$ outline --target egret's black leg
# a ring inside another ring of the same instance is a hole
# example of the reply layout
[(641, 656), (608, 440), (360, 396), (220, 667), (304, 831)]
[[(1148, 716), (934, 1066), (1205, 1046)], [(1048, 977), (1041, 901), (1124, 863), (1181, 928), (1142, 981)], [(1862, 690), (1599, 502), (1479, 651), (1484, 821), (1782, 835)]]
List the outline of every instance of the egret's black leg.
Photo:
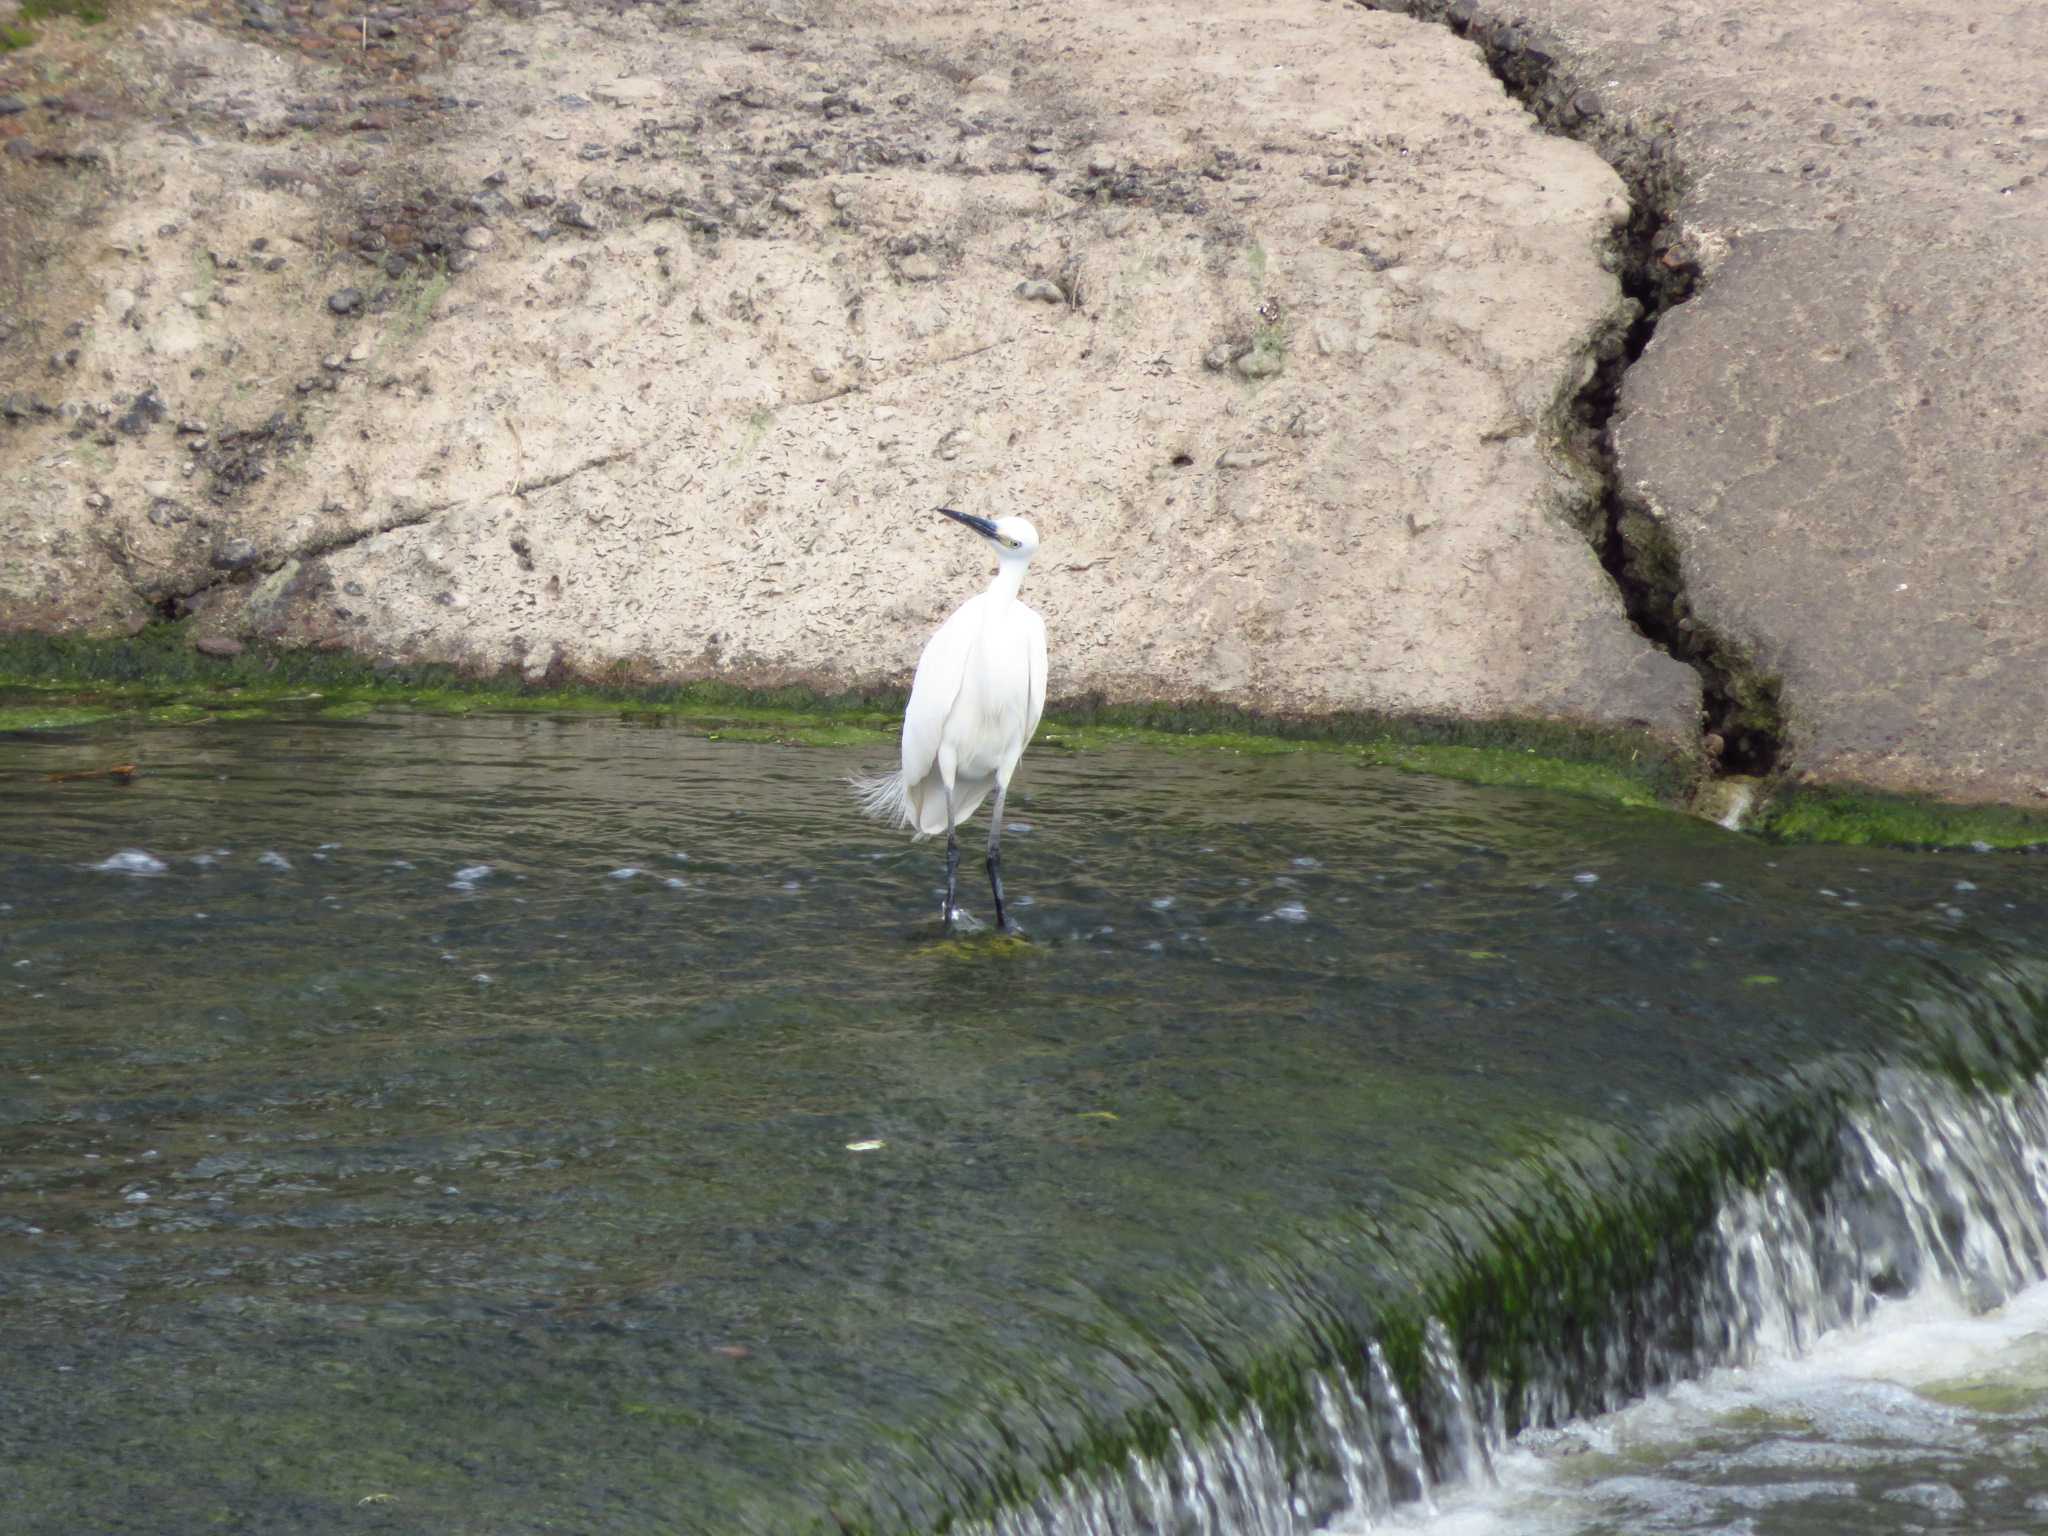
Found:
[(951, 782), (944, 782), (944, 797), (948, 834), (946, 870), (946, 883), (942, 913), (942, 929), (947, 933), (952, 932), (953, 916), (957, 903), (957, 874), (960, 856), (953, 810), (953, 792)]
[(986, 865), (994, 899), (997, 931), (1006, 931), (1009, 926), (1005, 915), (1001, 875), (1000, 843), (1007, 786), (999, 781), (997, 788), (987, 852)]

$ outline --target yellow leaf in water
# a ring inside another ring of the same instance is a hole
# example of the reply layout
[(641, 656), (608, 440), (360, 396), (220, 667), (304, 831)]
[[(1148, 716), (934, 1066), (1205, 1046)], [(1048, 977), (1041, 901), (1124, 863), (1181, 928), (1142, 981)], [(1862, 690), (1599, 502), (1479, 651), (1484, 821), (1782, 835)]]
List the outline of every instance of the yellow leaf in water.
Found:
[(887, 1143), (879, 1139), (850, 1142), (846, 1144), (846, 1150), (853, 1152), (865, 1152), (882, 1149)]
[(1115, 1121), (1119, 1118), (1116, 1114), (1106, 1111), (1085, 1111), (1076, 1113), (1076, 1118), (1091, 1118), (1109, 1121)]

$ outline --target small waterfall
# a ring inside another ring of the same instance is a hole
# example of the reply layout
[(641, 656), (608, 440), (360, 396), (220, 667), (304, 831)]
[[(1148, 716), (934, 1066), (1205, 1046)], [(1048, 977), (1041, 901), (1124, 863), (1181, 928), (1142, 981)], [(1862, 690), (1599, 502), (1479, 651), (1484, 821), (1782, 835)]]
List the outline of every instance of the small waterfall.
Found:
[(1538, 1361), (1482, 1361), (1475, 1381), (1453, 1318), (1427, 1317), (1420, 1332), (1419, 1367), (1404, 1388), (1382, 1342), (1367, 1342), (1353, 1359), (1314, 1373), (1306, 1388), (1311, 1408), (1277, 1435), (1256, 1407), (1195, 1442), (1174, 1433), (1170, 1456), (1133, 1456), (1120, 1474), (1077, 1476), (969, 1531), (988, 1536), (1302, 1536), (1342, 1518), (1350, 1528), (1368, 1527), (1400, 1506), (1433, 1507), (1436, 1488), (1486, 1478), (1511, 1428), (1559, 1425), (1580, 1412), (1617, 1407), (1648, 1387), (1776, 1353), (1799, 1354), (1824, 1332), (1863, 1321), (1880, 1299), (1946, 1285), (1981, 1309), (2048, 1275), (2048, 1080), (2036, 1079), (2008, 1093), (1971, 1092), (1925, 1072), (1880, 1072), (1867, 1106), (1844, 1114), (1835, 1128), (1831, 1179), (1807, 1192), (1779, 1168), (1726, 1188), (1697, 1241), (1664, 1249), (1646, 1286), (1609, 1295), (1608, 1320), (1575, 1350), (1560, 1346)]

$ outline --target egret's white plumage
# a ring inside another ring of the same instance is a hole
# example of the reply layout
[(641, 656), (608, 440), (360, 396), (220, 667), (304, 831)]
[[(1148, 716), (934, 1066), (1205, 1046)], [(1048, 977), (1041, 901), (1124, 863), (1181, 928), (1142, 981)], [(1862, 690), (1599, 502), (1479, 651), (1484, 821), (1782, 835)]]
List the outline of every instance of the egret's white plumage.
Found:
[(1047, 668), (1046, 630), (1041, 616), (1016, 596), (1039, 540), (1031, 522), (1018, 516), (991, 521), (941, 509), (996, 544), (999, 566), (988, 588), (961, 605), (932, 636), (921, 653), (904, 719), (900, 770), (854, 782), (868, 815), (910, 828), (919, 838), (945, 833), (949, 842), (947, 920), (951, 918), (958, 855), (955, 828), (973, 815), (992, 790), (997, 796), (988, 860), (999, 925), (1003, 924), (999, 845), (1003, 802), (1010, 780), (1044, 710)]

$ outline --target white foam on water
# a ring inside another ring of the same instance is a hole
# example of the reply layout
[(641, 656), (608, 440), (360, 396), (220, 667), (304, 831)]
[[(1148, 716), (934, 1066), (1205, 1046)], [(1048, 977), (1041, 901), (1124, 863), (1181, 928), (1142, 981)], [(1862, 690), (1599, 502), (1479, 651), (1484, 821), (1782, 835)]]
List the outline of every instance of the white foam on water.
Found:
[[(1583, 1357), (1530, 1358), (1513, 1417), (1534, 1427), (1507, 1441), (1501, 1386), (1467, 1377), (1452, 1331), (1430, 1320), (1416, 1401), (1406, 1400), (1376, 1342), (1358, 1359), (1315, 1369), (1305, 1383), (1318, 1410), (1290, 1430), (1293, 1457), (1284, 1456), (1253, 1405), (1193, 1440), (1174, 1433), (1172, 1454), (1069, 1478), (969, 1531), (978, 1536), (1118, 1536), (1154, 1530), (1240, 1536), (1403, 1530), (1426, 1536), (1766, 1536), (1766, 1532), (1908, 1536), (1929, 1530), (2039, 1530), (2048, 1511), (2048, 1083), (2034, 1081), (2009, 1095), (1967, 1093), (1941, 1078), (1887, 1071), (1872, 1105), (1838, 1128), (1838, 1174), (1824, 1194), (1801, 1196), (1778, 1174), (1731, 1190), (1687, 1265), (1688, 1285), (1615, 1300), (1618, 1332)], [(1672, 1385), (1630, 1404), (1637, 1369)], [(1565, 1405), (1588, 1400), (1616, 1405), (1605, 1413), (1571, 1419)]]
[(279, 870), (289, 870), (293, 867), (289, 859), (284, 855), (273, 850), (266, 850), (259, 858), (258, 862), (264, 866)]
[(140, 877), (160, 876), (168, 872), (169, 864), (144, 850), (131, 848), (121, 850), (91, 867), (96, 871)]
[(492, 875), (494, 871), (491, 865), (483, 863), (458, 868), (453, 877), (455, 881), (473, 884)]
[[(1862, 1502), (1868, 1512), (1855, 1531), (1913, 1533), (1934, 1515), (1950, 1530), (2003, 1528), (1998, 1511), (1973, 1512), (1973, 1500), (1995, 1494), (2006, 1505), (2048, 1505), (2048, 1474), (2036, 1454), (2048, 1437), (2048, 1283), (2036, 1283), (1993, 1312), (1975, 1313), (1946, 1286), (1882, 1305), (1865, 1325), (1824, 1334), (1804, 1355), (1772, 1354), (1747, 1367), (1719, 1369), (1617, 1412), (1517, 1440), (1497, 1455), (1495, 1481), (1469, 1483), (1449, 1494), (1436, 1516), (1414, 1512), (1377, 1522), (1340, 1520), (1333, 1531), (1400, 1530), (1423, 1536), (1588, 1536), (1616, 1530), (1706, 1534), (1751, 1528), (1743, 1517), (1774, 1508), (1796, 1530), (1833, 1530), (1831, 1511), (1842, 1502)], [(1973, 1411), (1973, 1396), (1998, 1406)], [(2012, 1402), (2035, 1404), (2015, 1415)]]

